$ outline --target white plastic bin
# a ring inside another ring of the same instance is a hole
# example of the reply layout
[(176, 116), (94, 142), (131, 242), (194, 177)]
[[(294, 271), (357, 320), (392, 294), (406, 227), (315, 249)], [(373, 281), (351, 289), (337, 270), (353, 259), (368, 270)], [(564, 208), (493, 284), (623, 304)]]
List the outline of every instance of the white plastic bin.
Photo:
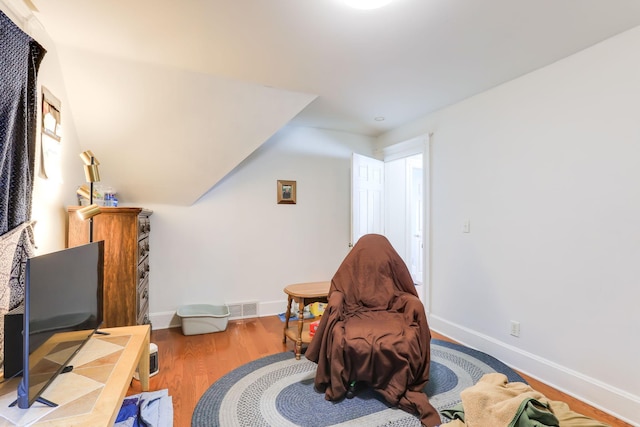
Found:
[(192, 304), (180, 307), (177, 311), (177, 315), (181, 318), (182, 329), (183, 335), (192, 335), (218, 332), (226, 330), (228, 319), (230, 313), (227, 305)]

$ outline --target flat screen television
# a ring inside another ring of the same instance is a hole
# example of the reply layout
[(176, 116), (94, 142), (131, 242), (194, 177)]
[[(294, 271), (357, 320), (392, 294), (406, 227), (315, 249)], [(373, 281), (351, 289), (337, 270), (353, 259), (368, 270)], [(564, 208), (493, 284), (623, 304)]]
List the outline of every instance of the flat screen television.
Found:
[(60, 373), (69, 369), (68, 363), (99, 328), (103, 320), (104, 241), (101, 241), (29, 258), (26, 265), (25, 294), (23, 324), (23, 352), (22, 379), (18, 387), (16, 402), (19, 408), (27, 409), (36, 401), (52, 406), (57, 405), (40, 396)]

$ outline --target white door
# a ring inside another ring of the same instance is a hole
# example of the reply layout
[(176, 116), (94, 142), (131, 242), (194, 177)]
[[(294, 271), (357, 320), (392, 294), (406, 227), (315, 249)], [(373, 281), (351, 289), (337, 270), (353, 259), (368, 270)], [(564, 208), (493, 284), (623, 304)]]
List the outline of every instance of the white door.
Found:
[(351, 217), (352, 221), (351, 228), (351, 246), (353, 246), (361, 236), (371, 233), (384, 234), (384, 162), (376, 159), (353, 153), (352, 158), (352, 167), (351, 192), (352, 210)]

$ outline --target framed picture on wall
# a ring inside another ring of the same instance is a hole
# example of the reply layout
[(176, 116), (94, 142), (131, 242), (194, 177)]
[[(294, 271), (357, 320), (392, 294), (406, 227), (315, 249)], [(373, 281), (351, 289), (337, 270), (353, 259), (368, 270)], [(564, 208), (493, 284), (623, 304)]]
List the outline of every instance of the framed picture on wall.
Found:
[(296, 204), (296, 181), (282, 180), (277, 180), (277, 204)]
[(61, 121), (61, 101), (51, 93), (46, 87), (42, 86), (42, 99), (40, 163), (39, 161), (38, 177), (51, 180), (62, 183), (61, 158), (61, 138), (62, 134)]

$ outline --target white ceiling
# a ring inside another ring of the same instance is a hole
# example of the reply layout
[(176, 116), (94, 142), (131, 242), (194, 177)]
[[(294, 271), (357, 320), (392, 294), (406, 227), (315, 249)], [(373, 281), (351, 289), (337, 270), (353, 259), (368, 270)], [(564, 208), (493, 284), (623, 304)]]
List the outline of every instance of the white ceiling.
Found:
[[(283, 106), (277, 117), (265, 117), (264, 126), (240, 143), (245, 157), (288, 121), (297, 124), (376, 136), (424, 115), (549, 64), (640, 24), (640, 0), (398, 0), (382, 9), (367, 11), (349, 9), (336, 0), (32, 0), (39, 11), (35, 15), (59, 48), (61, 65), (80, 139), (94, 140), (87, 143), (105, 165), (97, 144), (83, 124), (95, 104), (95, 91), (111, 73), (121, 79), (132, 79), (126, 93), (136, 86), (135, 107), (127, 108), (127, 114), (114, 114), (108, 129), (126, 128), (139, 141), (146, 133), (129, 122), (142, 122), (147, 129), (159, 120), (145, 112), (144, 99), (159, 100), (151, 92), (174, 81), (179, 88), (163, 97), (173, 105), (175, 95), (180, 103), (189, 103), (184, 94), (198, 94), (193, 82), (210, 87), (209, 100), (216, 103), (217, 93), (227, 81), (240, 91), (243, 85), (264, 97), (243, 119), (262, 114), (257, 108), (269, 108), (269, 95)], [(223, 104), (203, 115), (194, 114), (194, 121), (170, 129), (171, 138), (180, 134), (184, 129), (208, 123), (220, 114)], [(178, 202), (190, 205), (231, 169), (223, 166), (218, 174), (205, 177), (206, 183)], [(101, 93), (107, 105), (110, 94), (120, 95), (120, 107), (127, 96), (110, 86)], [(104, 135), (104, 141), (124, 140), (125, 146), (132, 143), (124, 134)], [(243, 114), (244, 108), (254, 103), (238, 101), (233, 114)], [(193, 148), (201, 149), (201, 135), (185, 133), (198, 141)], [(206, 146), (220, 144), (217, 138), (204, 138)], [(162, 144), (163, 134), (153, 135), (155, 147)], [(225, 135), (226, 139), (239, 129), (231, 126)], [(241, 160), (233, 159), (231, 168)], [(145, 194), (155, 193), (147, 187)]]

